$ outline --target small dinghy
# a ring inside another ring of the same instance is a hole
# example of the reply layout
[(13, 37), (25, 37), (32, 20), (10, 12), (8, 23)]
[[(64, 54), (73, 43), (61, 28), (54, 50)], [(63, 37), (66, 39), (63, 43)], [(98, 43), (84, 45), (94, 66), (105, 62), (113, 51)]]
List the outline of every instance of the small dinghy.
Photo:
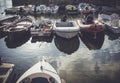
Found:
[(83, 34), (87, 35), (91, 35), (92, 38), (93, 36), (93, 39), (96, 39), (97, 35), (103, 33), (104, 33), (104, 24), (101, 23), (97, 21), (94, 21), (94, 19), (91, 15), (87, 17), (85, 22), (83, 22), (79, 20), (77, 21), (80, 28), (81, 33), (83, 36)]
[(78, 14), (78, 10), (76, 6), (74, 5), (66, 5), (66, 8), (65, 6), (67, 14)]
[(39, 11), (43, 14), (47, 13), (46, 12), (46, 7), (47, 9), (46, 5), (40, 5), (39, 7)]
[(52, 35), (52, 31), (53, 27), (52, 28), (53, 25), (51, 21), (52, 20), (47, 20), (43, 19), (45, 20), (38, 20), (35, 22), (35, 26), (30, 29), (31, 35), (33, 36), (46, 37), (50, 37)]
[(15, 16), (4, 16), (1, 18), (0, 19), (0, 38), (5, 36), (6, 35), (4, 31), (4, 28), (8, 27), (8, 25), (9, 27), (11, 23), (17, 19), (18, 19), (18, 16), (14, 15)]
[(23, 17), (23, 18), (18, 19), (14, 21), (11, 25), (5, 28), (4, 27), (4, 32), (9, 36), (13, 37), (20, 38), (28, 34), (33, 23), (32, 24), (32, 19), (31, 19), (27, 17)]
[(62, 82), (58, 74), (54, 68), (47, 62), (43, 59), (44, 60), (40, 61), (29, 69), (18, 79), (16, 83), (62, 83)]
[(95, 13), (96, 9), (95, 11), (94, 5), (86, 3), (81, 3), (78, 5), (78, 9), (79, 13), (83, 14), (87, 14), (87, 13), (91, 12)]
[(56, 35), (57, 35), (64, 38), (69, 39), (74, 37), (78, 34), (80, 29), (76, 22), (77, 21), (67, 21), (65, 22), (61, 21), (59, 22), (55, 22), (53, 28), (54, 32), (55, 30)]
[(50, 13), (52, 14), (56, 14), (58, 12), (59, 6), (58, 5), (50, 4)]

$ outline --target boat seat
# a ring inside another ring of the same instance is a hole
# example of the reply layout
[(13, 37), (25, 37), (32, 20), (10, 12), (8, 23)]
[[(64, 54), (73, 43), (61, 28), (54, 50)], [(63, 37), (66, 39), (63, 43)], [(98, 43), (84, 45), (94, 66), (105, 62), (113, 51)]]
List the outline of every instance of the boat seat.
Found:
[(58, 27), (73, 27), (74, 26), (72, 22), (59, 22), (61, 23), (57, 22), (56, 25)]

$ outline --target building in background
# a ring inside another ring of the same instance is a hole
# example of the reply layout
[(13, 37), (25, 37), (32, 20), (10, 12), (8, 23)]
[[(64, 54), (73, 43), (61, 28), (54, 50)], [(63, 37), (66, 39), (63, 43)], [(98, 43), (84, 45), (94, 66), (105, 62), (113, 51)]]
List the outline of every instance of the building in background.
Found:
[(6, 8), (11, 8), (12, 6), (12, 0), (0, 0), (0, 14), (5, 11), (3, 10)]

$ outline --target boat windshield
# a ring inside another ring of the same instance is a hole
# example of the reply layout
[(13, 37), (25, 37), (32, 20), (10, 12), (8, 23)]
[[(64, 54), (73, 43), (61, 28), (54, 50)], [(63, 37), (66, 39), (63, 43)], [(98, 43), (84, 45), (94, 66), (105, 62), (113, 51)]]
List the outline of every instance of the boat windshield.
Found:
[(32, 79), (31, 83), (49, 83), (49, 82), (46, 78), (40, 77)]

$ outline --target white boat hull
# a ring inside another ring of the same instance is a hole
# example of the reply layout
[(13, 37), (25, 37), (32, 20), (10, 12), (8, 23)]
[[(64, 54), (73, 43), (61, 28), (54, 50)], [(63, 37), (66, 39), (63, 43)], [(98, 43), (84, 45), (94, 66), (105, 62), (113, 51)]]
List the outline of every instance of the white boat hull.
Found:
[[(37, 79), (43, 79), (43, 78), (47, 80), (47, 81), (49, 81), (44, 83), (49, 83), (50, 79), (50, 78), (54, 79), (55, 83), (61, 83), (61, 80), (55, 69), (47, 62), (46, 63), (44, 59), (43, 61), (41, 61), (36, 64), (25, 72), (18, 80), (16, 83), (34, 83), (34, 80)], [(36, 82), (38, 83), (41, 81)]]
[(69, 32), (59, 31), (55, 31), (56, 35), (57, 35), (61, 37), (69, 39), (74, 37), (80, 32), (78, 31), (73, 31)]
[(80, 29), (76, 22), (77, 21), (70, 21), (68, 22), (55, 22), (53, 29), (55, 31), (56, 35), (57, 35), (64, 38), (69, 39), (74, 37), (78, 34)]

